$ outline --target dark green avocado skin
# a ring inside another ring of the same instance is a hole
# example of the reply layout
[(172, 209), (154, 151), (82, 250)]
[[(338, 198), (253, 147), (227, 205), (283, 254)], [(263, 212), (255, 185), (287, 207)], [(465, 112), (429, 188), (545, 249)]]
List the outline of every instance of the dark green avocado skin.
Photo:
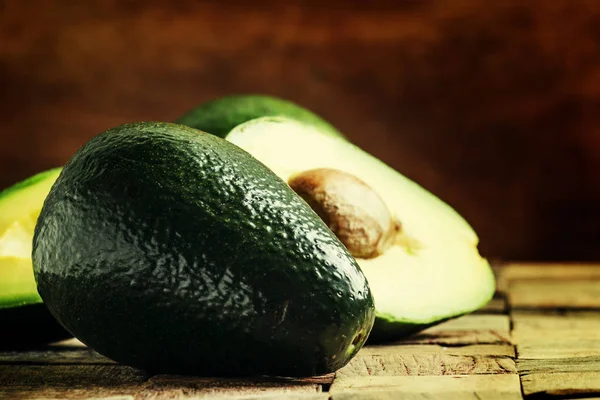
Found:
[(152, 372), (205, 375), (254, 375), (309, 376), (332, 372), (346, 364), (363, 345), (374, 323), (374, 305), (367, 281), (353, 258), (315, 213), (278, 177), (249, 154), (223, 139), (177, 124), (145, 122), (119, 126), (94, 137), (71, 158), (46, 199), (36, 227), (33, 245), (33, 261), (38, 291), (53, 315), (82, 342), (116, 361)]
[(35, 304), (29, 304), (16, 307), (4, 308), (0, 309), (0, 321), (3, 329), (0, 329), (0, 350), (23, 350), (39, 348), (49, 343), (73, 337), (56, 320), (50, 313), (47, 308), (42, 302)]
[(272, 96), (257, 94), (249, 94), (245, 95), (234, 95), (224, 96), (201, 104), (178, 118), (175, 122), (184, 125), (224, 138), (236, 126), (253, 119), (268, 116), (282, 116), (298, 120), (318, 127), (324, 134), (344, 138), (343, 134), (327, 121), (311, 111), (293, 102)]

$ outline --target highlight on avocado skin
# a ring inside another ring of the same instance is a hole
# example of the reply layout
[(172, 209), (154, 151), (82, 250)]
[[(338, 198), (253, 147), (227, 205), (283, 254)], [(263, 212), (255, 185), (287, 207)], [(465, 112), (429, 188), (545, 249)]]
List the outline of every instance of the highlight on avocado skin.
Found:
[(323, 135), (316, 127), (283, 117), (263, 117), (242, 124), (232, 130), (225, 139), (247, 151), (266, 165), (296, 190), (350, 249), (368, 280), (376, 304), (376, 320), (368, 342), (397, 340), (441, 322), (479, 309), (490, 301), (495, 291), (495, 279), (489, 264), (477, 251), (478, 237), (469, 224), (452, 208), (434, 195), (380, 161), (347, 141)]
[(373, 326), (375, 314), (372, 294), (366, 279), (356, 261), (328, 227), (282, 179), (248, 153), (222, 138), (181, 125), (168, 123), (141, 122), (117, 126), (91, 139), (69, 160), (46, 199), (35, 229), (33, 244), (33, 264), (39, 292), (53, 315), (82, 342), (113, 360), (154, 373), (168, 373), (219, 376), (259, 375), (310, 376), (334, 372), (349, 362), (363, 346)]
[(230, 95), (217, 98), (199, 105), (178, 118), (174, 122), (201, 130), (223, 138), (236, 126), (255, 118), (269, 116), (282, 116), (294, 119), (317, 127), (322, 134), (344, 138), (344, 135), (325, 119), (306, 108), (291, 101), (272, 96), (257, 94), (247, 94), (245, 95)]
[(39, 173), (0, 192), (0, 327), (0, 348), (17, 348), (28, 347), (64, 339), (71, 336), (51, 315), (38, 294), (34, 277), (31, 256), (33, 231), (44, 200), (52, 185), (60, 173), (60, 167)]

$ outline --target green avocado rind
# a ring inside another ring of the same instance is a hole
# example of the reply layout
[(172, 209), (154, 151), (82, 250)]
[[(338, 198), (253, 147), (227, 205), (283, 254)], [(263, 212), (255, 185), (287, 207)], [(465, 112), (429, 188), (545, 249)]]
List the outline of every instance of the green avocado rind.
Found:
[(233, 95), (221, 97), (204, 103), (189, 111), (177, 119), (175, 123), (182, 124), (223, 138), (236, 126), (253, 119), (268, 116), (282, 116), (290, 118), (315, 126), (324, 134), (344, 138), (343, 134), (337, 130), (334, 126), (313, 112), (290, 101), (271, 96), (254, 94), (256, 95)]
[(309, 376), (333, 372), (347, 363), (364, 344), (374, 321), (374, 306), (369, 286), (355, 260), (313, 211), (282, 180), (246, 152), (220, 138), (180, 125), (165, 123), (135, 123), (116, 127), (93, 138), (72, 157), (49, 193), (36, 226), (33, 247), (33, 263), (39, 293), (54, 316), (81, 341), (113, 360), (155, 373), (219, 375), (258, 375)]

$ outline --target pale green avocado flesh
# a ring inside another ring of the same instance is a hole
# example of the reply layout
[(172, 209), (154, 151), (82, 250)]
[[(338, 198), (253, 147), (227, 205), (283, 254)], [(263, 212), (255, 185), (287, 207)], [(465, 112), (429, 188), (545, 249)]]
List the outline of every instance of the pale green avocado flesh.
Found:
[(37, 290), (33, 272), (31, 257), (33, 232), (44, 201), (52, 185), (60, 173), (60, 169), (53, 169), (41, 173), (0, 192), (0, 309), (40, 303), (42, 302)]
[(377, 318), (369, 340), (374, 341), (398, 339), (445, 320), (477, 310), (489, 302), (495, 292), (495, 279), (489, 264), (477, 251), (478, 237), (469, 224), (453, 209), (434, 195), (377, 159), (347, 141), (322, 135), (317, 128), (280, 117), (266, 117), (253, 120), (236, 127), (225, 138), (247, 151), (270, 168), (285, 181), (302, 172), (318, 168), (332, 168), (350, 173), (366, 183), (382, 198), (390, 211), (402, 225), (402, 234), (411, 239), (394, 245), (378, 257), (357, 260), (369, 283), (375, 300)]
[(20, 306), (22, 305), (42, 303), (42, 301), (37, 291), (36, 285), (33, 274), (33, 270), (31, 258), (24, 258), (8, 256), (0, 256), (0, 309)]

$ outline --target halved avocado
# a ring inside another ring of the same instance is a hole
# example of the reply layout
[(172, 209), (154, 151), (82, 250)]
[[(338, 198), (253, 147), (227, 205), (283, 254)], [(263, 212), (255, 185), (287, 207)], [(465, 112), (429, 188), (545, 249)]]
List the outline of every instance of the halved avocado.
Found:
[(0, 347), (11, 348), (33, 346), (66, 338), (71, 336), (54, 318), (47, 309), (38, 293), (34, 277), (31, 257), (33, 232), (44, 201), (52, 185), (60, 173), (60, 169), (54, 169), (40, 173), (1, 192), (0, 193), (0, 324), (3, 328), (0, 332)]
[(494, 275), (488, 263), (477, 251), (478, 237), (468, 223), (453, 209), (434, 195), (372, 156), (347, 141), (325, 136), (314, 127), (281, 117), (265, 117), (250, 121), (235, 128), (225, 138), (247, 151), (266, 165), (296, 190), (326, 222), (356, 258), (369, 283), (375, 300), (376, 322), (369, 338), (370, 342), (398, 339), (414, 333), (434, 324), (474, 311), (483, 306), (493, 297), (495, 286)]

